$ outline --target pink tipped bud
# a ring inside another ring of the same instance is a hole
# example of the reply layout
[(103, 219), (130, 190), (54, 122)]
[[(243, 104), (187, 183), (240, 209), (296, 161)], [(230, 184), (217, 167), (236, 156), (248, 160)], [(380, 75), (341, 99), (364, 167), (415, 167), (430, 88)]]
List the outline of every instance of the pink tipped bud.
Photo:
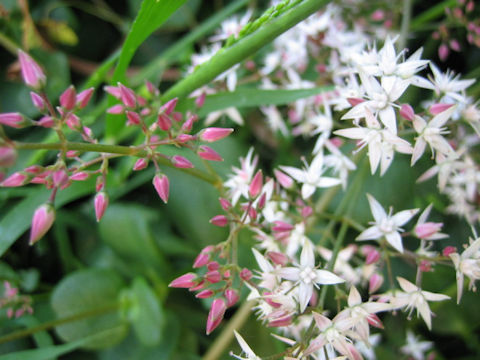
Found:
[(190, 132), (193, 126), (193, 124), (194, 122), (192, 117), (189, 117), (182, 125), (181, 130), (186, 132)]
[(195, 137), (191, 135), (187, 134), (181, 134), (177, 136), (176, 140), (181, 143), (185, 143), (191, 141), (195, 139)]
[(219, 201), (221, 206), (223, 210), (228, 211), (232, 206), (232, 204), (228, 200), (223, 198), (219, 198)]
[(216, 261), (209, 261), (211, 262), (207, 263), (207, 269), (210, 271), (219, 270), (220, 266), (218, 262)]
[(124, 112), (124, 108), (123, 105), (119, 104), (117, 104), (107, 109), (107, 113), (116, 115), (121, 114)]
[(430, 261), (426, 260), (422, 260), (419, 265), (419, 268), (421, 272), (428, 272), (432, 270), (432, 263)]
[(366, 264), (369, 265), (377, 262), (380, 258), (380, 253), (378, 250), (374, 249), (373, 249), (367, 253), (366, 256)]
[(202, 108), (205, 102), (206, 97), (206, 93), (205, 92), (201, 92), (203, 93), (198, 97), (195, 100), (195, 104), (197, 108)]
[(80, 118), (76, 115), (72, 113), (69, 113), (66, 118), (65, 122), (70, 129), (75, 130), (80, 130), (81, 128)]
[(90, 174), (86, 172), (82, 171), (81, 171), (74, 174), (70, 177), (71, 180), (76, 181), (83, 181), (89, 178)]
[(29, 245), (32, 245), (42, 238), (45, 235), (52, 225), (55, 219), (55, 210), (51, 204), (43, 204), (35, 210), (32, 220)]
[(33, 104), (39, 111), (43, 111), (45, 108), (45, 103), (42, 97), (36, 93), (32, 91), (31, 93), (30, 91), (30, 96)]
[(66, 157), (69, 158), (75, 158), (79, 156), (80, 152), (75, 150), (70, 150), (66, 152)]
[(98, 193), (97, 193), (94, 199), (94, 205), (96, 218), (97, 222), (99, 222), (103, 216), (107, 208), (109, 203), (109, 199), (108, 194), (102, 191)]
[(425, 222), (425, 223), (417, 225), (414, 230), (414, 233), (418, 238), (423, 239), (427, 239), (440, 231), (443, 225), (443, 223)]
[(90, 88), (85, 90), (76, 95), (76, 104), (78, 107), (78, 108), (82, 109), (87, 106), (93, 94), (94, 90), (94, 88), (92, 87)]
[(15, 172), (4, 180), (3, 181), (0, 185), (0, 186), (5, 187), (19, 187), (24, 185), (28, 183), (31, 177), (24, 173), (20, 172)]
[(131, 111), (126, 111), (125, 113), (127, 117), (128, 121), (127, 120), (127, 125), (136, 125), (140, 124), (141, 120), (140, 116), (137, 112)]
[(105, 181), (103, 176), (99, 176), (96, 178), (96, 182), (95, 191), (98, 192), (99, 192), (103, 190), (105, 185)]
[(282, 187), (287, 188), (287, 189), (292, 187), (293, 183), (293, 179), (289, 176), (282, 172), (276, 169), (275, 168), (274, 173), (275, 177)]
[(233, 289), (227, 289), (224, 294), (225, 297), (227, 301), (227, 305), (226, 303), (227, 308), (232, 306), (236, 304), (240, 298), (237, 291)]
[(438, 49), (438, 55), (441, 61), (445, 61), (448, 58), (450, 50), (449, 50), (448, 46), (444, 43), (442, 43)]
[(231, 128), (222, 128), (210, 127), (212, 128), (207, 128), (201, 131), (199, 135), (200, 139), (207, 142), (214, 142), (224, 138), (231, 134), (234, 130)]
[(461, 51), (461, 47), (459, 42), (455, 39), (451, 39), (453, 40), (450, 40), (449, 45), (451, 49), (458, 52)]
[(211, 161), (223, 161), (223, 159), (218, 153), (208, 146), (202, 145), (197, 152), (197, 155), (203, 159)]
[(142, 170), (148, 166), (148, 160), (144, 158), (139, 158), (135, 163), (133, 167), (133, 170), (136, 171)]
[(52, 128), (55, 124), (55, 123), (54, 119), (50, 116), (43, 116), (36, 124), (39, 126), (46, 128)]
[(252, 207), (248, 208), (248, 214), (252, 221), (255, 221), (257, 217), (257, 215), (258, 215), (256, 210)]
[(351, 106), (355, 106), (365, 101), (364, 99), (358, 98), (347, 98), (347, 100)]
[(414, 109), (408, 104), (402, 104), (399, 112), (401, 116), (405, 119), (409, 121), (413, 121), (415, 117)]
[(251, 271), (249, 269), (245, 268), (241, 270), (240, 274), (240, 278), (245, 281), (249, 281), (252, 277), (253, 275)]
[(194, 166), (189, 160), (182, 156), (176, 155), (174, 156), (173, 156), (171, 160), (174, 166), (178, 168), (193, 168)]
[(201, 251), (197, 256), (193, 264), (193, 268), (199, 268), (204, 266), (209, 263), (210, 259), (210, 255), (208, 253)]
[(71, 110), (75, 107), (76, 103), (76, 93), (75, 89), (73, 85), (70, 85), (60, 96), (60, 104), (63, 108), (67, 110)]
[(227, 226), (228, 222), (228, 218), (226, 216), (222, 215), (216, 215), (218, 216), (214, 216), (209, 222), (214, 225), (216, 226), (223, 227)]
[(369, 292), (370, 294), (375, 292), (380, 288), (383, 283), (384, 279), (383, 276), (376, 273), (375, 273), (370, 277), (369, 282)]
[(7, 147), (0, 147), (0, 167), (9, 167), (13, 165), (14, 165), (17, 157), (17, 153), (13, 148)]
[(150, 81), (146, 81), (145, 84), (147, 89), (150, 94), (154, 96), (158, 96), (159, 95), (159, 91)]
[(375, 21), (380, 21), (384, 20), (385, 16), (385, 12), (383, 10), (379, 9), (378, 9), (371, 14), (371, 19)]
[(274, 263), (278, 265), (285, 266), (288, 262), (289, 261), (288, 256), (282, 253), (278, 252), (271, 251), (267, 253), (268, 258)]
[(378, 328), (383, 329), (383, 324), (380, 319), (376, 314), (369, 314), (367, 317), (367, 322), (372, 326)]
[(68, 173), (63, 169), (59, 169), (61, 170), (54, 171), (52, 174), (52, 179), (54, 188), (55, 187), (63, 188), (64, 187), (68, 184), (69, 180), (69, 178)]
[(468, 2), (466, 6), (466, 11), (468, 12), (472, 12), (474, 9), (475, 5), (473, 0), (472, 0)]
[(448, 246), (444, 248), (442, 252), (443, 256), (447, 257), (451, 254), (456, 253), (457, 251), (456, 247), (452, 246)]
[(167, 176), (166, 175), (156, 174), (153, 180), (153, 184), (158, 194), (162, 200), (166, 203), (168, 202), (169, 192), (169, 180)]
[(205, 289), (196, 294), (195, 297), (198, 298), (203, 299), (212, 297), (215, 293), (211, 290), (209, 289)]
[(120, 91), (120, 99), (125, 106), (129, 108), (135, 108), (136, 106), (136, 97), (134, 91), (120, 83), (118, 83), (118, 87)]
[(43, 71), (39, 65), (27, 54), (21, 50), (19, 50), (18, 53), (21, 70), (22, 76), (25, 84), (35, 90), (41, 90), (45, 85), (46, 81), (46, 77)]
[(167, 131), (171, 128), (172, 124), (172, 122), (169, 116), (162, 113), (158, 115), (157, 123), (161, 130)]
[(312, 207), (308, 206), (306, 206), (302, 208), (301, 213), (302, 217), (307, 218), (313, 214), (313, 210)]
[(217, 283), (221, 281), (222, 280), (222, 276), (218, 270), (213, 270), (215, 271), (209, 271), (205, 274), (205, 278), (208, 282), (213, 283)]
[(166, 115), (170, 115), (174, 110), (177, 104), (178, 100), (178, 98), (174, 98), (163, 105), (160, 109), (159, 113), (162, 113)]
[(174, 280), (168, 285), (169, 287), (178, 288), (190, 288), (196, 285), (196, 275), (192, 273), (188, 273), (179, 277)]
[(251, 198), (256, 198), (259, 194), (262, 188), (263, 184), (263, 175), (261, 170), (258, 170), (251, 182), (249, 188), (249, 194)]
[(285, 222), (281, 221), (277, 220), (279, 221), (274, 221), (274, 225), (275, 224), (272, 228), (273, 231), (278, 232), (288, 232), (294, 229), (294, 226)]
[(433, 105), (429, 108), (429, 112), (433, 115), (436, 115), (442, 113), (454, 105), (452, 104), (438, 103)]
[(119, 88), (120, 87), (110, 86), (104, 86), (104, 91), (111, 95), (120, 100), (121, 96), (121, 92)]
[(208, 315), (206, 326), (206, 334), (208, 335), (220, 324), (223, 319), (226, 309), (226, 305), (224, 300), (220, 298), (219, 299), (215, 299), (212, 304)]
[(261, 210), (265, 207), (266, 201), (266, 193), (262, 193), (262, 194), (259, 199), (257, 206), (258, 211), (259, 210)]
[(24, 116), (19, 113), (13, 112), (9, 113), (4, 113), (0, 114), (0, 124), (3, 125), (15, 128), (22, 128), (28, 125), (29, 123), (24, 117)]
[(290, 316), (288, 316), (277, 318), (268, 322), (268, 327), (283, 327), (288, 326), (292, 324), (293, 320), (292, 316), (288, 315)]

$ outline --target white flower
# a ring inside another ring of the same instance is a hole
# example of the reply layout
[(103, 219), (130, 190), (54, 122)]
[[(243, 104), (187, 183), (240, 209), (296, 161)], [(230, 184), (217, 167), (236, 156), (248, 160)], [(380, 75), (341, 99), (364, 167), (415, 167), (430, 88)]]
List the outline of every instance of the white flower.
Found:
[(260, 109), (266, 117), (268, 124), (273, 131), (280, 131), (284, 137), (288, 135), (288, 130), (280, 113), (276, 106), (270, 105), (272, 106), (264, 106), (260, 107)]
[(261, 360), (261, 358), (256, 355), (246, 342), (236, 330), (234, 330), (234, 334), (241, 348), (243, 353), (246, 357), (241, 357), (231, 353), (230, 355), (238, 359), (243, 360)]
[(409, 330), (407, 333), (407, 344), (401, 347), (400, 351), (404, 354), (410, 356), (415, 360), (424, 360), (425, 358), (424, 353), (432, 348), (433, 344), (432, 342), (424, 341), (419, 341), (419, 338), (417, 337)]
[(300, 312), (303, 312), (307, 306), (313, 294), (313, 289), (319, 285), (334, 284), (345, 282), (344, 280), (329, 271), (316, 269), (315, 266), (314, 252), (310, 241), (305, 241), (300, 257), (300, 263), (295, 267), (287, 267), (281, 268), (276, 271), (279, 276), (288, 280), (295, 281), (297, 286), (296, 296), (300, 306)]
[(398, 308), (406, 307), (406, 311), (412, 312), (415, 307), (417, 310), (417, 315), (420, 314), (429, 329), (431, 329), (431, 311), (427, 301), (441, 301), (450, 299), (448, 295), (434, 293), (426, 291), (422, 291), (422, 289), (405, 279), (397, 276), (397, 281), (399, 282), (400, 286), (404, 292), (395, 292), (394, 296), (391, 300), (391, 304), (395, 307), (400, 307)]
[(209, 126), (215, 122), (219, 119), (224, 115), (228, 116), (232, 121), (241, 126), (245, 124), (241, 115), (237, 109), (233, 107), (229, 107), (224, 109), (215, 111), (209, 113), (205, 120), (205, 125)]
[(253, 148), (251, 148), (248, 153), (246, 157), (240, 159), (241, 167), (239, 168), (233, 167), (234, 174), (230, 175), (228, 180), (224, 183), (225, 187), (230, 188), (230, 194), (232, 199), (232, 203), (234, 206), (242, 195), (248, 200), (249, 196), (248, 192), (250, 183), (253, 177), (258, 160), (257, 156), (253, 157)]
[(356, 170), (356, 164), (352, 161), (340, 151), (338, 147), (334, 145), (331, 141), (327, 140), (325, 142), (325, 146), (330, 152), (330, 154), (325, 156), (325, 166), (333, 168), (333, 172), (338, 175), (341, 181), (342, 186), (344, 190), (346, 189), (348, 177), (348, 172)]
[(399, 232), (404, 231), (400, 227), (405, 224), (417, 213), (419, 209), (404, 210), (392, 216), (392, 208), (388, 215), (383, 208), (374, 197), (369, 194), (367, 194), (370, 207), (375, 221), (370, 223), (373, 226), (363, 231), (356, 239), (357, 241), (374, 240), (385, 237), (386, 241), (399, 252), (403, 253), (403, 246), (401, 236)]
[(325, 170), (323, 153), (319, 153), (314, 158), (310, 166), (305, 161), (305, 167), (303, 171), (297, 168), (288, 166), (280, 166), (281, 169), (297, 181), (303, 183), (301, 191), (303, 199), (308, 199), (315, 191), (317, 187), (331, 187), (340, 184), (342, 180), (335, 178), (321, 176)]
[(474, 241), (471, 240), (470, 245), (465, 249), (461, 255), (457, 253), (450, 254), (450, 258), (451, 258), (455, 266), (456, 271), (457, 289), (457, 303), (459, 303), (461, 299), (463, 290), (464, 279), (464, 275), (468, 277), (470, 281), (469, 284), (469, 289), (474, 288), (475, 281), (480, 279), (480, 238), (478, 238)]

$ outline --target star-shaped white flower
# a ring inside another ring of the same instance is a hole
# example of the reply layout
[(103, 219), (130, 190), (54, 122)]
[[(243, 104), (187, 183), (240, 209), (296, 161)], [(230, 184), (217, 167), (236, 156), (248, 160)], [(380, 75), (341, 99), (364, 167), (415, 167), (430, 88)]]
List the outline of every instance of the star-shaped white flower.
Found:
[(399, 350), (404, 354), (410, 356), (416, 360), (424, 360), (425, 358), (424, 353), (432, 348), (433, 344), (432, 342), (424, 341), (419, 341), (419, 338), (414, 335), (411, 331), (407, 331), (407, 343)]
[(300, 257), (300, 263), (295, 267), (285, 267), (277, 270), (277, 274), (283, 278), (289, 280), (296, 282), (297, 288), (296, 297), (299, 303), (301, 312), (303, 312), (307, 306), (313, 294), (314, 287), (318, 288), (318, 285), (338, 284), (344, 282), (344, 280), (331, 272), (326, 270), (315, 269), (315, 265), (314, 252), (310, 241), (305, 241)]
[(400, 227), (405, 224), (417, 213), (419, 209), (411, 209), (402, 211), (392, 216), (392, 208), (388, 215), (383, 208), (374, 197), (369, 194), (367, 194), (368, 201), (375, 221), (370, 223), (373, 225), (362, 232), (356, 239), (357, 241), (374, 240), (385, 237), (386, 241), (399, 252), (403, 253), (403, 246), (400, 232), (404, 230)]
[(468, 277), (470, 281), (469, 285), (469, 289), (474, 288), (475, 281), (480, 279), (480, 237), (473, 241), (472, 239), (470, 245), (464, 250), (462, 254), (454, 253), (449, 255), (453, 262), (455, 266), (456, 271), (457, 289), (457, 303), (459, 303), (461, 299), (463, 290), (464, 279), (464, 275)]

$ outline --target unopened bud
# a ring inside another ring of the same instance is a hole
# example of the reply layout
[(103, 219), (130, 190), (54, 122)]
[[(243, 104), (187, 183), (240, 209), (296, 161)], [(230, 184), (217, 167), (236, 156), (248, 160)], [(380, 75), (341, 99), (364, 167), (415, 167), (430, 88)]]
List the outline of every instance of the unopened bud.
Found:
[(60, 96), (60, 104), (63, 108), (67, 110), (71, 110), (75, 107), (76, 103), (76, 93), (75, 89), (73, 85), (70, 85)]
[(51, 204), (43, 204), (35, 210), (32, 220), (29, 245), (32, 245), (42, 238), (51, 227), (55, 219), (55, 210)]
[(158, 194), (162, 200), (166, 203), (168, 202), (169, 192), (169, 181), (167, 176), (165, 175), (160, 174), (156, 174), (153, 180), (153, 184)]
[(109, 203), (109, 199), (108, 194), (103, 191), (102, 191), (98, 193), (97, 193), (94, 200), (94, 205), (96, 218), (97, 222), (99, 222), (103, 216), (107, 208)]
[(21, 50), (19, 50), (18, 53), (21, 70), (22, 76), (25, 84), (35, 90), (41, 90), (45, 85), (46, 81), (46, 77), (43, 71), (39, 65), (27, 54)]

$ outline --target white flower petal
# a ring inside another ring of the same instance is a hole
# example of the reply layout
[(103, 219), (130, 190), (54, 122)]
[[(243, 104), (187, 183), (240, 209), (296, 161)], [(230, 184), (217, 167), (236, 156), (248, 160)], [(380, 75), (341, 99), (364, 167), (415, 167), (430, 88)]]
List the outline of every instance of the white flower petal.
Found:
[(394, 248), (401, 253), (403, 253), (403, 246), (401, 237), (399, 233), (397, 232), (392, 232), (385, 235), (387, 242)]

